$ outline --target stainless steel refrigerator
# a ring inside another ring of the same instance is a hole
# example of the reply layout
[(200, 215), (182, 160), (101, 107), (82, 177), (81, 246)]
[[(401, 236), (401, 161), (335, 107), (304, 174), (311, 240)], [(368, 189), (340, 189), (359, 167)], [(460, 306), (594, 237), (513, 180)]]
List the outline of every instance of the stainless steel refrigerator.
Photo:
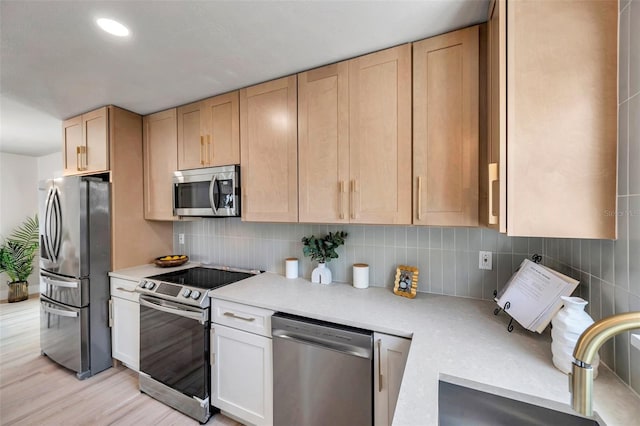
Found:
[(108, 303), (109, 297), (109, 283), (108, 274), (111, 264), (110, 187), (107, 175), (94, 176), (74, 176), (48, 180), (39, 182), (40, 283), (41, 325), (40, 335), (41, 352), (57, 363), (76, 372), (78, 379), (84, 379), (112, 366)]

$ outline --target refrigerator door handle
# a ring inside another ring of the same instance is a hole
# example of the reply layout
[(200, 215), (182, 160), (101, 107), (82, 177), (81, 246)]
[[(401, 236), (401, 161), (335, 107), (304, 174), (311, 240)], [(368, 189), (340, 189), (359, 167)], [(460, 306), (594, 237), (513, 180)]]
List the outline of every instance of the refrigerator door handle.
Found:
[(62, 218), (61, 205), (60, 201), (59, 192), (56, 187), (54, 190), (52, 201), (53, 199), (53, 206), (52, 210), (53, 216), (52, 218), (54, 222), (54, 234), (50, 236), (52, 239), (51, 243), (52, 247), (52, 254), (54, 257), (54, 261), (56, 262), (59, 255), (62, 233), (61, 227), (62, 225)]
[(44, 222), (43, 243), (45, 251), (46, 256), (50, 261), (54, 261), (53, 256), (51, 252), (50, 223), (51, 212), (52, 206), (52, 196), (54, 189), (52, 186), (48, 191), (45, 203), (45, 212), (43, 220)]
[(79, 313), (74, 311), (70, 311), (52, 308), (46, 305), (42, 307), (44, 311), (52, 314), (55, 315), (67, 317), (78, 317)]
[(53, 286), (69, 288), (78, 288), (78, 282), (76, 281), (65, 281), (55, 280), (50, 278), (46, 276), (42, 276), (43, 280), (44, 280), (49, 284)]

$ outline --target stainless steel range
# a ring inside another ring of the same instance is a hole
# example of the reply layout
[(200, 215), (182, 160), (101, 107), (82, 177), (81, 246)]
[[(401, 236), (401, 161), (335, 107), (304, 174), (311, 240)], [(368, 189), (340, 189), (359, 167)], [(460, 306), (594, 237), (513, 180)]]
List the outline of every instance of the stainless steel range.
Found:
[(136, 289), (140, 294), (140, 367), (139, 382), (140, 390), (202, 423), (206, 422), (210, 416), (210, 372), (209, 361), (210, 341), (209, 337), (210, 305), (209, 291), (250, 277), (261, 272), (218, 267), (194, 267), (142, 279)]

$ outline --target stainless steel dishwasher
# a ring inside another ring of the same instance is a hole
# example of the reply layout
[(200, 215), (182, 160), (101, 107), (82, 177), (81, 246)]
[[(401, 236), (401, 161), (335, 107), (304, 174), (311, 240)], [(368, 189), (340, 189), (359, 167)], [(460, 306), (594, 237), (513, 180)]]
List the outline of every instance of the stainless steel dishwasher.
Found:
[(271, 319), (273, 343), (273, 383), (274, 425), (322, 426), (329, 425), (336, 426), (347, 425), (352, 426), (373, 424), (373, 396), (372, 381), (373, 359), (373, 332), (276, 312)]

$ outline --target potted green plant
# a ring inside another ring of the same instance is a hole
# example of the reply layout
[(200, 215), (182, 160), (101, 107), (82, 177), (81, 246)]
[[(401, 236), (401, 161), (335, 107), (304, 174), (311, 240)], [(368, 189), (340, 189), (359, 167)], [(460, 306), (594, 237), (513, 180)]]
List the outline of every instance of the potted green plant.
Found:
[(5, 272), (11, 280), (7, 283), (9, 287), (8, 302), (18, 302), (27, 299), (29, 295), (27, 279), (33, 271), (33, 261), (39, 246), (38, 220), (37, 215), (34, 217), (27, 217), (25, 221), (17, 228), (13, 232), (0, 246), (0, 273)]
[(312, 272), (311, 279), (313, 283), (331, 284), (332, 280), (331, 270), (326, 267), (326, 263), (333, 259), (339, 258), (336, 250), (339, 246), (343, 245), (348, 234), (342, 230), (334, 233), (330, 233), (322, 238), (317, 238), (313, 235), (309, 237), (302, 238), (304, 256), (310, 256), (312, 260), (318, 261), (318, 266)]

